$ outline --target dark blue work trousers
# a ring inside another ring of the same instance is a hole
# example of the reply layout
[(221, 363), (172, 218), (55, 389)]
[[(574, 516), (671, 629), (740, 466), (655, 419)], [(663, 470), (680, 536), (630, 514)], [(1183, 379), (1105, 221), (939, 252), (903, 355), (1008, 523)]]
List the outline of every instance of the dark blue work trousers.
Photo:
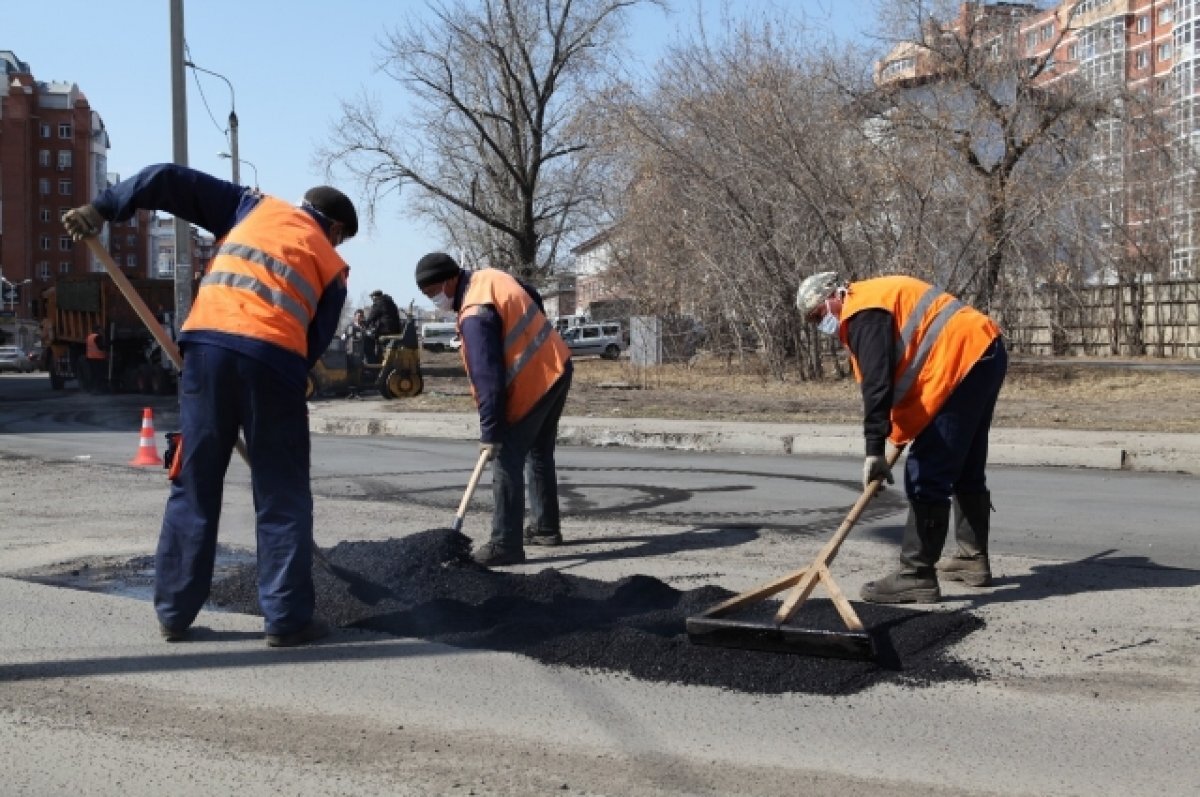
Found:
[(569, 390), (572, 374), (568, 369), (525, 417), (505, 429), (500, 438), (501, 449), (493, 467), (493, 493), (494, 507), (491, 541), (507, 551), (523, 548), (522, 524), (524, 518), (526, 478), (528, 474), (531, 526), (540, 534), (560, 533), (560, 521), (555, 456), (555, 449), (558, 426)]
[(192, 624), (208, 597), (213, 573), (224, 480), (240, 428), (244, 433), (251, 471), (253, 497), (256, 514), (258, 589), (267, 634), (286, 634), (300, 630), (313, 618), (314, 592), (311, 569), (313, 541), (313, 505), (310, 482), (310, 443), (306, 401), (303, 388), (285, 383), (276, 372), (250, 357), (214, 345), (190, 344), (185, 348), (181, 384), (182, 469), (170, 489), (156, 554), (155, 608), (162, 626), (181, 631)]
[(911, 442), (905, 472), (905, 489), (909, 501), (933, 504), (947, 504), (955, 494), (970, 495), (988, 492), (985, 472), (988, 453), (988, 437), (995, 407), (1007, 370), (1008, 358), (1002, 338), (997, 337), (963, 379), (925, 429)]

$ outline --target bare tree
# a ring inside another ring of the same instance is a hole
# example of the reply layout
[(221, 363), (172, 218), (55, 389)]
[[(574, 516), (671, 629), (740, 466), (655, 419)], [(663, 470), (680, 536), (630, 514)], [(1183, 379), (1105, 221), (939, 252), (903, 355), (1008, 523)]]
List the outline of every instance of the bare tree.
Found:
[(1019, 28), (1004, 7), (994, 12), (984, 4), (962, 4), (956, 17), (934, 17), (926, 0), (893, 0), (886, 10), (892, 22), (903, 21), (902, 54), (921, 66), (916, 78), (882, 81), (869, 99), (904, 144), (917, 143), (925, 153), (940, 162), (961, 207), (972, 209), (978, 228), (970, 230), (982, 255), (954, 264), (969, 267), (966, 274), (943, 274), (941, 281), (956, 283), (982, 307), (989, 310), (1005, 279), (1022, 280), (1021, 237), (1048, 218), (1069, 196), (1060, 190), (1063, 173), (1086, 164), (1087, 159), (1071, 160), (1062, 156), (1075, 140), (1088, 137), (1095, 122), (1112, 114), (1111, 96), (1097, 90), (1081, 90), (1081, 80), (1058, 77), (1057, 68), (1062, 42), (1073, 29), (1074, 5), (1047, 23), (1034, 48), (1018, 36)]
[(328, 169), (344, 168), (361, 181), (372, 214), (384, 193), (416, 188), (415, 210), (440, 228), (471, 259), (537, 279), (553, 270), (563, 242), (577, 234), (575, 227), (595, 198), (583, 127), (579, 123), (581, 99), (614, 51), (623, 11), (643, 0), (457, 0), (429, 4), (430, 15), (389, 33), (383, 40), (382, 70), (406, 89), (413, 108), (400, 119), (387, 118), (379, 101), (364, 96), (342, 104), (342, 116), (321, 156)]

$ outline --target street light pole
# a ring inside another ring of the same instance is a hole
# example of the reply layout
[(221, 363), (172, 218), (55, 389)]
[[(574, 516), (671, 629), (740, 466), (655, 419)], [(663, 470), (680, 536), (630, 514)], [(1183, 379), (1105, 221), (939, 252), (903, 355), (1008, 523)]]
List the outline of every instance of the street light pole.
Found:
[(211, 75), (224, 81), (228, 87), (231, 95), (231, 110), (228, 118), (231, 164), (232, 182), (237, 185), (241, 185), (238, 152), (238, 118), (236, 114), (236, 103), (235, 92), (231, 82), (222, 74), (200, 67), (188, 59), (184, 64), (196, 71)]
[[(254, 187), (257, 191), (259, 187), (259, 179), (256, 166), (251, 162), (245, 159), (237, 159), (241, 163), (251, 167), (254, 173)], [(218, 153), (218, 157), (224, 159), (236, 159), (236, 155), (229, 153), (221, 152), (223, 153)]]

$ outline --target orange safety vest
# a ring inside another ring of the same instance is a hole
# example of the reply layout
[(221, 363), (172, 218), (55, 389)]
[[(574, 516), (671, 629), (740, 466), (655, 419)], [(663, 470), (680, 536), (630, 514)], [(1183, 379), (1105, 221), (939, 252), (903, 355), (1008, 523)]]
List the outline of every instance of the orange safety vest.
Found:
[[(458, 332), (463, 344), (460, 352), (464, 365), (468, 364), (466, 338), (462, 337), (461, 321), (483, 306), (493, 306), (501, 317), (503, 336), (503, 353), (505, 368), (505, 420), (509, 425), (521, 420), (550, 389), (565, 371), (571, 353), (564, 341), (524, 288), (509, 274), (500, 270), (490, 268), (472, 272), (458, 320)], [(473, 384), (471, 390), (478, 406), (478, 398)]]
[(272, 197), (265, 197), (223, 240), (202, 281), (182, 331), (206, 330), (250, 337), (307, 357), (307, 331), (323, 291), (339, 275), (344, 279), (349, 270), (317, 223), (306, 211)]
[(89, 360), (106, 360), (107, 356), (105, 352), (99, 345), (98, 341), (100, 337), (98, 333), (92, 333), (87, 336), (86, 341), (85, 358)]
[[(896, 367), (893, 377), (893, 404), (890, 416), (892, 427), (889, 439), (897, 446), (911, 441), (925, 428), (953, 391), (1001, 332), (995, 321), (935, 286), (908, 276), (887, 276), (851, 283), (844, 299), (840, 318), (839, 337), (849, 351), (848, 323), (855, 313), (868, 309), (883, 309), (892, 315), (895, 325)], [(857, 381), (863, 381), (856, 357), (851, 352), (851, 362)]]

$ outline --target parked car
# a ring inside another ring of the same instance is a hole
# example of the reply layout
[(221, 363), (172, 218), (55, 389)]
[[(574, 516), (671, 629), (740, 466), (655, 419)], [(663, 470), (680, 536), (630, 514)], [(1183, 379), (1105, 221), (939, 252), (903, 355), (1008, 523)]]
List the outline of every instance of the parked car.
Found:
[(615, 322), (594, 324), (584, 324), (572, 327), (562, 333), (563, 338), (573, 355), (598, 355), (607, 359), (617, 359), (626, 347), (620, 324)]
[(23, 373), (27, 373), (33, 371), (33, 365), (27, 352), (16, 346), (0, 346), (0, 372), (11, 371)]
[(457, 335), (457, 327), (455, 323), (449, 322), (430, 322), (424, 324), (420, 330), (421, 344), (424, 349), (435, 352), (441, 352), (451, 348), (451, 342)]

